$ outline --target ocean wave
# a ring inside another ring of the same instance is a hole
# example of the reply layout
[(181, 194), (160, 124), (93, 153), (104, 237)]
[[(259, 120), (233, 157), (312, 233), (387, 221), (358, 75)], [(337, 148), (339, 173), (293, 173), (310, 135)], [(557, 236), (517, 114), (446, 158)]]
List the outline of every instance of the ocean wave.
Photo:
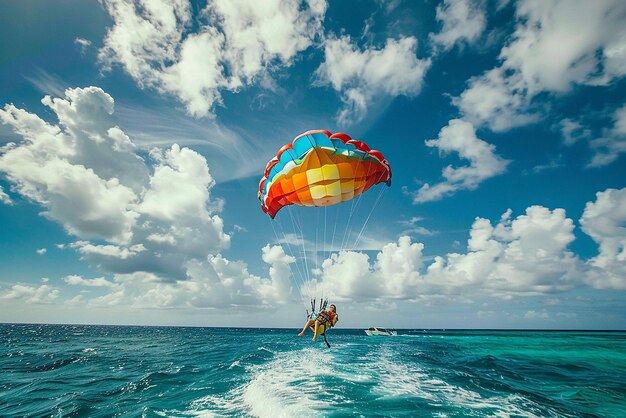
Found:
[[(621, 417), (624, 403), (623, 376), (626, 369), (626, 340), (613, 335), (588, 337), (567, 333), (547, 334), (496, 333), (498, 337), (466, 335), (375, 339), (340, 330), (333, 330), (330, 350), (322, 343), (313, 344), (286, 332), (259, 330), (198, 329), (121, 327), (0, 326), (6, 344), (0, 347), (0, 416), (165, 416), (169, 417), (294, 416), (429, 416), (452, 417), (485, 416), (507, 417), (594, 416)], [(75, 331), (84, 332), (84, 336), (71, 336)], [(68, 342), (51, 345), (60, 339)], [(564, 342), (569, 350), (564, 354)]]
[(373, 354), (377, 361), (373, 364), (371, 369), (377, 383), (372, 392), (382, 398), (401, 398), (414, 397), (424, 400), (432, 406), (447, 409), (456, 414), (471, 415), (473, 411), (492, 416), (503, 417), (515, 416), (528, 417), (563, 416), (550, 408), (543, 408), (532, 400), (520, 394), (511, 394), (504, 396), (485, 396), (473, 390), (449, 383), (437, 376), (442, 376), (441, 370), (433, 371), (422, 368), (413, 363), (402, 362), (400, 353), (394, 351), (387, 346), (382, 348)]
[(232, 363), (231, 364), (228, 368), (229, 370), (234, 368), (237, 367), (241, 367), (241, 364), (239, 360), (237, 360)]
[(223, 414), (248, 415), (259, 417), (280, 417), (313, 416), (329, 409), (329, 397), (336, 398), (338, 394), (328, 393), (324, 378), (335, 375), (332, 354), (312, 347), (301, 350), (278, 353), (274, 359), (261, 365), (253, 365), (249, 367), (249, 379), (224, 395), (207, 395), (193, 402), (192, 409), (185, 411), (194, 414), (205, 412), (219, 416)]

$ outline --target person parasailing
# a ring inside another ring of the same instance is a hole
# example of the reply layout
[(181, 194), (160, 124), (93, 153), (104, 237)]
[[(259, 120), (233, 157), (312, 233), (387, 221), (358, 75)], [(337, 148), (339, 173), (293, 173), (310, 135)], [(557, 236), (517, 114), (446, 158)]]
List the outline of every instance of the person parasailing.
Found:
[[(341, 246), (343, 250), (351, 218), (362, 195), (375, 185), (383, 183), (390, 187), (392, 175), (390, 165), (381, 152), (370, 148), (366, 143), (353, 139), (345, 133), (332, 133), (326, 130), (311, 130), (300, 135), (279, 149), (277, 153), (267, 164), (259, 184), (258, 197), (261, 203), (261, 209), (273, 220), (282, 208), (292, 205), (303, 207), (325, 207), (352, 201), (351, 210), (343, 209), (349, 216)], [(327, 302), (321, 293), (320, 305), (316, 312), (316, 294), (323, 291), (316, 281), (310, 277), (307, 255), (311, 250), (306, 248), (302, 228), (311, 222), (288, 212), (301, 250), (304, 266), (303, 270), (296, 264), (300, 275), (295, 278), (301, 282), (299, 288), (300, 296), (304, 304), (303, 290), (308, 291), (311, 298), (311, 312), (307, 312), (307, 322), (299, 336), (302, 336), (308, 327), (314, 332), (313, 341), (321, 334), (329, 348), (325, 333), (337, 323), (336, 306), (325, 310)], [(373, 211), (386, 188), (383, 187), (363, 224), (354, 245), (358, 243)], [(283, 231), (283, 238), (278, 240), (286, 243), (289, 248), (292, 241)], [(315, 242), (315, 264), (317, 268), (317, 235), (316, 231)], [(278, 223), (280, 230), (286, 222)], [(324, 209), (324, 225), (326, 224), (326, 213)], [(324, 252), (327, 244), (324, 238)], [(324, 237), (327, 231), (324, 226)], [(333, 229), (333, 241), (335, 236)]]
[(336, 306), (333, 304), (331, 304), (328, 310), (322, 310), (316, 315), (315, 319), (309, 318), (306, 323), (302, 330), (297, 336), (302, 337), (308, 328), (313, 332), (313, 336), (312, 341), (316, 341), (318, 335), (323, 335), (325, 338), (325, 332), (329, 329), (335, 326), (339, 319), (338, 315), (336, 312)]

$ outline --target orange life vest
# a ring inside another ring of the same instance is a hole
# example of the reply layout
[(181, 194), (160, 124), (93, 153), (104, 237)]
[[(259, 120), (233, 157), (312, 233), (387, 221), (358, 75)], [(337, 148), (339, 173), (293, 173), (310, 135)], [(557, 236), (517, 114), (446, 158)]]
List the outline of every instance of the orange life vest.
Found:
[(332, 326), (334, 325), (335, 319), (337, 315), (337, 314), (331, 311), (320, 311), (317, 317), (317, 319), (321, 325), (322, 324), (328, 323)]

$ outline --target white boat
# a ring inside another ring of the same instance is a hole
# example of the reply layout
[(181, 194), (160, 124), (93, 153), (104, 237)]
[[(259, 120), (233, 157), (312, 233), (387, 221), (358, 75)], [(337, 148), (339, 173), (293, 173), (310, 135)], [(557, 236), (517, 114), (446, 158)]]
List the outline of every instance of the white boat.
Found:
[(380, 327), (371, 327), (363, 331), (369, 336), (395, 336), (397, 335), (397, 331), (393, 330), (388, 330), (384, 328)]

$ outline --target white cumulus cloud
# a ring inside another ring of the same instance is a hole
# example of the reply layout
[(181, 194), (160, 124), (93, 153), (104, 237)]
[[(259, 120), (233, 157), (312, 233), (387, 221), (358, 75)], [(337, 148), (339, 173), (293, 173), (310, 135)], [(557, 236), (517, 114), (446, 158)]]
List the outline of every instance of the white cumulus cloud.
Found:
[(626, 3), (620, 0), (607, 0), (596, 2), (581, 0), (521, 0), (516, 5), (517, 25), (511, 39), (500, 51), (501, 65), (477, 77), (470, 79), (468, 88), (454, 101), (465, 117), (477, 125), (487, 125), (496, 132), (537, 121), (539, 117), (533, 101), (540, 93), (561, 94), (569, 92), (576, 85), (606, 85), (626, 74), (626, 28), (623, 23), (623, 16), (626, 11)]
[(486, 25), (485, 6), (485, 2), (481, 0), (445, 0), (436, 8), (436, 18), (442, 25), (440, 32), (430, 34), (430, 40), (439, 45), (445, 50), (450, 49), (456, 45), (471, 44), (478, 39), (485, 29)]
[(132, 229), (139, 215), (135, 208), (139, 184), (147, 178), (147, 171), (141, 159), (131, 151), (119, 146), (119, 139), (114, 135), (115, 130), (108, 130), (110, 116), (113, 111), (113, 99), (99, 88), (90, 87), (85, 89), (68, 89), (64, 99), (53, 99), (47, 96), (41, 101), (58, 116), (59, 125), (51, 125), (35, 115), (7, 103), (0, 112), (0, 121), (12, 127), (15, 133), (24, 139), (19, 144), (9, 143), (0, 149), (0, 170), (12, 184), (15, 191), (27, 198), (46, 207), (45, 216), (61, 223), (69, 233), (83, 237), (103, 239), (118, 243), (128, 242), (132, 237)]
[(321, 271), (316, 283), (319, 289), (339, 300), (430, 299), (435, 300), (439, 298), (466, 300), (473, 297), (491, 297), (507, 299), (522, 296), (535, 296), (567, 291), (581, 284), (582, 262), (567, 248), (574, 239), (574, 225), (571, 219), (567, 218), (563, 209), (552, 210), (539, 206), (530, 206), (524, 214), (512, 220), (510, 210), (503, 214), (499, 222), (495, 226), (488, 219), (477, 218), (471, 229), (466, 252), (436, 256), (432, 262), (425, 263), (424, 244), (412, 242), (408, 236), (401, 237), (396, 243), (388, 243), (377, 255), (373, 262), (367, 254), (359, 252), (342, 251), (323, 261)]
[(117, 63), (142, 87), (147, 87), (175, 97), (184, 104), (188, 113), (195, 116), (205, 116), (212, 113), (216, 104), (222, 103), (222, 91), (226, 90), (234, 92), (263, 78), (273, 69), (291, 65), (297, 53), (308, 48), (320, 33), (327, 6), (324, 0), (275, 0), (259, 3), (237, 0), (213, 0), (196, 16), (190, 3), (186, 0), (167, 1), (163, 0), (104, 0), (104, 5), (115, 23), (107, 32), (99, 57), (106, 69)]
[(116, 284), (102, 277), (91, 279), (86, 279), (81, 276), (77, 275), (70, 275), (66, 277), (65, 276), (64, 281), (69, 285), (75, 286), (98, 287), (116, 287)]
[(624, 105), (613, 112), (613, 124), (611, 128), (605, 129), (602, 137), (591, 140), (590, 145), (594, 153), (589, 165), (591, 167), (599, 167), (607, 165), (615, 161), (622, 154), (626, 153), (626, 105)]
[(567, 247), (574, 239), (574, 225), (571, 219), (567, 218), (564, 209), (551, 210), (541, 206), (532, 206), (526, 209), (526, 213), (510, 220), (511, 210), (507, 211), (495, 226), (487, 219), (477, 218), (472, 227), (466, 253), (451, 253), (444, 257), (435, 257), (435, 261), (428, 266), (427, 281), (434, 291), (455, 292), (477, 292), (481, 294), (505, 298), (543, 294), (571, 289), (578, 284), (577, 274), (580, 270), (580, 261)]
[(589, 235), (599, 246), (599, 253), (587, 262), (590, 268), (586, 278), (587, 282), (594, 287), (604, 289), (626, 290), (626, 226), (626, 188), (621, 189), (609, 189), (596, 193), (596, 200), (587, 204), (580, 220), (583, 231)]
[(82, 254), (89, 255), (98, 255), (98, 256), (114, 258), (124, 260), (130, 257), (134, 257), (138, 253), (145, 250), (144, 244), (138, 244), (127, 247), (122, 247), (115, 245), (108, 244), (102, 245), (95, 245), (87, 241), (77, 241), (70, 244), (68, 247), (76, 249)]
[(6, 293), (0, 293), (0, 299), (5, 299), (20, 300), (30, 304), (46, 304), (54, 302), (59, 297), (60, 293), (58, 289), (49, 285), (45, 284), (38, 286), (33, 286), (18, 284), (14, 284)]
[(382, 48), (371, 47), (362, 50), (354, 44), (349, 36), (343, 36), (339, 38), (330, 37), (324, 41), (324, 61), (316, 71), (317, 80), (319, 84), (332, 86), (341, 96), (344, 106), (337, 115), (338, 122), (345, 125), (362, 120), (365, 116), (368, 107), (377, 95), (395, 96), (400, 95), (414, 96), (420, 92), (425, 74), (431, 63), (430, 59), (420, 59), (416, 56), (418, 43), (415, 37), (405, 37), (398, 39), (388, 39)]
[(524, 314), (524, 319), (534, 320), (539, 319), (547, 319), (549, 318), (549, 314), (544, 310), (540, 311), (530, 310)]
[[(138, 272), (115, 275), (115, 287), (111, 286), (111, 291), (105, 295), (87, 300), (89, 304), (97, 306), (131, 306), (137, 308), (203, 308), (259, 306), (270, 306), (290, 301), (292, 297), (290, 265), (295, 262), (294, 258), (285, 254), (281, 246), (268, 246), (262, 249), (262, 258), (269, 266), (269, 278), (262, 278), (249, 273), (246, 263), (239, 261), (231, 261), (220, 255), (209, 255), (205, 260), (192, 260), (188, 263), (186, 279), (173, 282), (164, 282), (151, 273)], [(86, 284), (81, 280), (77, 280), (78, 284)]]
[(464, 189), (471, 190), (476, 189), (484, 180), (503, 173), (510, 161), (503, 159), (495, 153), (495, 147), (478, 138), (474, 128), (471, 123), (460, 119), (455, 119), (450, 121), (446, 127), (442, 128), (437, 139), (432, 139), (425, 142), (428, 147), (438, 148), (441, 154), (457, 153), (459, 157), (470, 162), (469, 166), (456, 167), (448, 166), (441, 172), (446, 181), (432, 185), (426, 183), (418, 191), (412, 194), (414, 203), (420, 203), (438, 200)]
[(487, 125), (494, 131), (504, 131), (511, 128), (524, 125), (538, 121), (540, 117), (537, 112), (529, 110), (530, 98), (525, 89), (523, 84), (518, 83), (517, 79), (507, 76), (505, 69), (498, 67), (486, 72), (482, 76), (473, 77), (468, 81), (469, 86), (460, 96), (453, 98), (453, 103), (458, 107), (465, 118), (477, 126)]
[(324, 294), (331, 295), (338, 300), (367, 300), (392, 298), (407, 299), (415, 297), (421, 268), (423, 264), (423, 257), (422, 253), (424, 245), (420, 243), (412, 243), (408, 236), (403, 236), (395, 243), (389, 243), (378, 253), (374, 262), (370, 264), (369, 256), (361, 252), (343, 251), (333, 254), (322, 263), (320, 280), (317, 284), (318, 289), (323, 289)]
[[(210, 191), (215, 183), (211, 176), (205, 159), (194, 151), (174, 144), (167, 150), (154, 149), (148, 159), (139, 155), (132, 141), (112, 120), (114, 100), (99, 88), (91, 87), (83, 89), (68, 89), (63, 99), (46, 96), (43, 101), (58, 117), (59, 125), (51, 125), (35, 115), (7, 104), (0, 114), (1, 120), (10, 126), (24, 140), (4, 146), (0, 154), (0, 169), (17, 192), (43, 206), (45, 215), (63, 225), (67, 232), (81, 239), (70, 246), (80, 252), (86, 260), (114, 273), (127, 273), (139, 270), (152, 272), (164, 278), (185, 277), (186, 261), (216, 253), (228, 246), (230, 238), (223, 230), (223, 220), (211, 210), (217, 205), (211, 200)], [(90, 239), (101, 240), (105, 243), (90, 243)], [(170, 237), (162, 240), (154, 237)]]
[[(114, 100), (98, 87), (68, 89), (64, 99), (46, 97), (43, 101), (57, 116), (59, 124), (50, 124), (36, 115), (8, 104), (0, 116), (22, 140), (2, 147), (0, 155), (0, 171), (15, 191), (40, 205), (49, 218), (61, 224), (69, 234), (79, 239), (71, 243), (57, 246), (61, 250), (75, 250), (90, 264), (113, 276), (113, 281), (102, 278), (88, 279), (75, 275), (64, 278), (66, 285), (102, 287), (107, 293), (94, 299), (81, 298), (87, 304), (147, 307), (165, 307), (266, 306), (291, 300), (291, 266), (296, 260), (285, 254), (280, 246), (266, 246), (262, 252), (263, 261), (269, 265), (267, 279), (249, 273), (246, 262), (227, 260), (220, 252), (230, 245), (230, 236), (224, 232), (224, 223), (219, 214), (224, 202), (210, 194), (215, 184), (204, 157), (192, 150), (175, 144), (165, 149), (154, 148), (148, 155), (139, 154), (131, 138), (112, 122)], [(35, 288), (20, 285), (3, 294), (5, 298), (38, 301), (50, 301), (58, 296), (58, 291), (49, 287)]]

